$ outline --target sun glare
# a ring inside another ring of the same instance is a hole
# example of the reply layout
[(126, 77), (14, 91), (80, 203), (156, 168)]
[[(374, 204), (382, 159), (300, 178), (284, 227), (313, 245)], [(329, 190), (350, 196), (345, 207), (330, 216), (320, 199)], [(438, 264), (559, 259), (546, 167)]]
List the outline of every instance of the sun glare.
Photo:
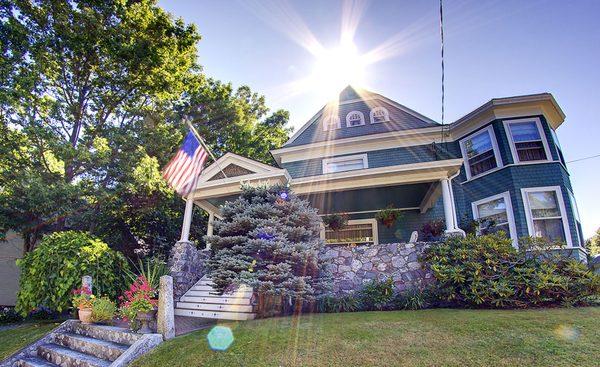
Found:
[(364, 57), (360, 55), (356, 46), (351, 40), (343, 41), (338, 47), (323, 50), (316, 55), (316, 60), (312, 77), (313, 83), (322, 92), (332, 97), (347, 85), (362, 86), (365, 81), (365, 66)]

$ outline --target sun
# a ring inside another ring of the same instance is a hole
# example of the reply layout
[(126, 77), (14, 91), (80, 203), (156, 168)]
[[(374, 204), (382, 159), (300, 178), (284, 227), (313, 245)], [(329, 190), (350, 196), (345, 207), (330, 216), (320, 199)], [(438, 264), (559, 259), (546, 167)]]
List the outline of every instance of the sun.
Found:
[(316, 54), (315, 63), (313, 73), (311, 78), (316, 88), (328, 96), (334, 96), (347, 85), (360, 86), (364, 84), (365, 80), (365, 70), (366, 64), (363, 57), (359, 52), (355, 44), (351, 41), (340, 42), (340, 45), (331, 49), (323, 49)]

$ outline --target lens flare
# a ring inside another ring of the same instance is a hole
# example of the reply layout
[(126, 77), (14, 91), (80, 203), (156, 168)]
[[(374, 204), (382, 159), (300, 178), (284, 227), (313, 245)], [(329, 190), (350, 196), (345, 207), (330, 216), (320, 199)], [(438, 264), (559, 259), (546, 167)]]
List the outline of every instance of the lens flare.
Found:
[(219, 351), (225, 351), (230, 347), (234, 340), (233, 332), (229, 327), (223, 326), (214, 326), (211, 330), (207, 335), (207, 339), (209, 346), (212, 350)]

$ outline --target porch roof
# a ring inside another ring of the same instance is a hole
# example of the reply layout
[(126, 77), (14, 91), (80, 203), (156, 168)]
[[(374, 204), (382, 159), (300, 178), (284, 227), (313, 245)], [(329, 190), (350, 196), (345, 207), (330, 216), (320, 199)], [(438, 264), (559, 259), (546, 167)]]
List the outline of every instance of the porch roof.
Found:
[[(384, 203), (383, 207), (393, 203), (396, 207), (428, 209), (440, 195), (438, 181), (457, 175), (463, 162), (463, 159), (451, 159), (340, 172), (292, 179), (285, 169), (269, 166), (229, 152), (206, 169), (201, 176), (194, 194), (194, 202), (205, 210), (217, 214), (221, 203), (238, 195), (241, 191), (241, 184), (278, 184), (289, 185), (296, 194), (306, 197), (317, 207), (330, 200), (347, 199), (354, 195), (353, 201), (358, 196), (379, 193), (378, 197), (387, 190), (379, 188), (407, 185), (401, 192), (395, 193), (406, 198), (414, 196), (412, 202)], [(382, 209), (378, 206), (368, 210)], [(391, 195), (393, 190), (389, 189), (387, 194)], [(223, 177), (222, 169), (228, 177)], [(405, 195), (411, 191), (412, 195)]]

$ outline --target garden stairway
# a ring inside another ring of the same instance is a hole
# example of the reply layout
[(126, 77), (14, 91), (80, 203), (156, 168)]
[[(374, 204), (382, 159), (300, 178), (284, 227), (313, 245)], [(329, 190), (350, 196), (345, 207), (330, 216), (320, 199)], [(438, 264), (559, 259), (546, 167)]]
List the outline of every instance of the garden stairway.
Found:
[(252, 289), (244, 285), (240, 286), (233, 292), (218, 293), (213, 287), (212, 281), (205, 276), (201, 279), (184, 294), (176, 304), (175, 311), (175, 316), (183, 316), (212, 319), (229, 320), (249, 320), (254, 319), (256, 315), (253, 311), (252, 297), (253, 293)]
[(30, 367), (119, 367), (128, 365), (133, 360), (156, 346), (162, 342), (162, 336), (158, 334), (138, 334), (122, 328), (99, 325), (85, 325), (75, 320), (69, 320), (42, 339), (26, 348), (0, 365), (5, 366)]

